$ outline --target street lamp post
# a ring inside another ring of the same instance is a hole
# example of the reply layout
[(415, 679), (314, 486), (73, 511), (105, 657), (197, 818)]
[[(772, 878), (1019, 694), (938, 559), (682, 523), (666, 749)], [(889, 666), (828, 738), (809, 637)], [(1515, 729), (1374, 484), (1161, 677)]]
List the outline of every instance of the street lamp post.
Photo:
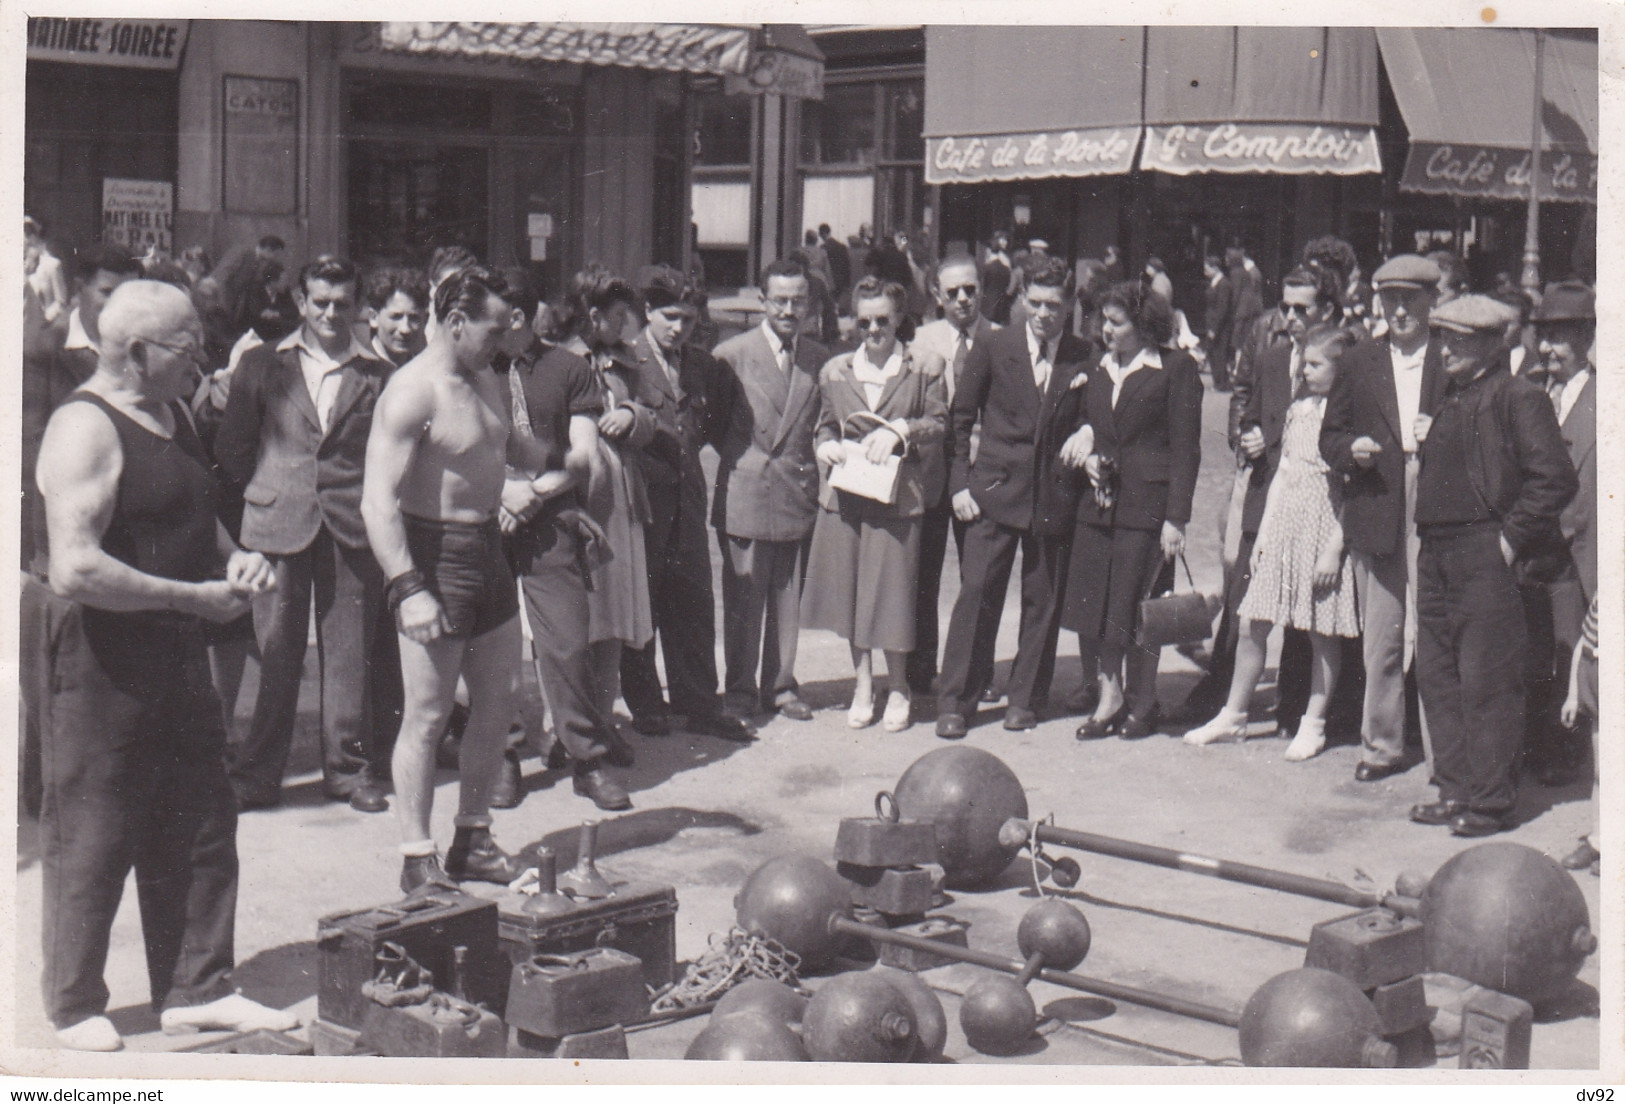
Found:
[(1529, 175), (1529, 191), (1526, 221), (1526, 231), (1521, 278), (1521, 286), (1532, 295), (1538, 295), (1540, 287), (1539, 221), (1540, 217), (1539, 196), (1543, 131), (1543, 72), (1544, 30), (1536, 29), (1535, 34), (1535, 61)]

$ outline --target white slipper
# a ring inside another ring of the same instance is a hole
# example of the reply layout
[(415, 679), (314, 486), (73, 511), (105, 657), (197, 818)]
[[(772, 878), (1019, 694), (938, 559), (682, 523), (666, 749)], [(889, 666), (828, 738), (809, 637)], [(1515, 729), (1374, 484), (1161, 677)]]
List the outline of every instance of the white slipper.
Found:
[(1305, 761), (1319, 754), (1326, 742), (1324, 719), (1301, 718), (1298, 730), (1284, 754), (1285, 760), (1294, 762)]
[(902, 732), (912, 725), (911, 711), (912, 703), (910, 696), (894, 690), (889, 696), (883, 719), (884, 730), (888, 732)]
[(1183, 738), (1184, 743), (1195, 746), (1204, 746), (1216, 743), (1237, 742), (1245, 739), (1248, 731), (1248, 719), (1246, 714), (1223, 708), (1218, 715), (1205, 724), (1186, 733)]
[(97, 1015), (56, 1031), (57, 1040), (65, 1048), (78, 1051), (101, 1052), (114, 1052), (122, 1049), (123, 1041), (111, 1021), (105, 1015)]
[(244, 1032), (258, 1030), (288, 1031), (299, 1027), (301, 1022), (294, 1013), (261, 1005), (235, 992), (216, 1001), (201, 1005), (176, 1007), (164, 1010), (159, 1018), (164, 1034), (179, 1034), (201, 1031), (222, 1031)]

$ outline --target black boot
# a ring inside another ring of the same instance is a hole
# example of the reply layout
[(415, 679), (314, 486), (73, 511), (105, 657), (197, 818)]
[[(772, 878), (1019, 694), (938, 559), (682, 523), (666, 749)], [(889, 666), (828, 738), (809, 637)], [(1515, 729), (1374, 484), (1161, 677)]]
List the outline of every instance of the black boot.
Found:
[(446, 853), (445, 872), (452, 878), (458, 880), (479, 880), (506, 885), (517, 879), (522, 871), (518, 861), (501, 850), (495, 843), (488, 826), (457, 826), (451, 846)]

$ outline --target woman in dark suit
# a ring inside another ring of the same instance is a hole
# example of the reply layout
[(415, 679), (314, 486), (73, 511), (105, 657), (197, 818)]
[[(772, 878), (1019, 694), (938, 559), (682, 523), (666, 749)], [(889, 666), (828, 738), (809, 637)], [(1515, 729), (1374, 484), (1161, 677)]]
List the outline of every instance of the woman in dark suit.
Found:
[[(871, 276), (859, 282), (852, 295), (862, 343), (857, 350), (833, 357), (820, 372), (821, 416), (816, 430), (817, 456), (825, 476), (811, 542), (801, 617), (802, 626), (832, 630), (851, 642), (856, 687), (847, 722), (855, 729), (874, 722), (873, 649), (885, 651), (890, 692), (884, 714), (886, 731), (901, 731), (911, 723), (911, 700), (903, 671), (915, 643), (914, 601), (921, 525), (925, 507), (922, 456), (942, 448), (948, 420), (943, 358), (932, 352), (912, 353), (898, 331), (908, 304), (903, 286)], [(903, 456), (892, 504), (834, 488), (829, 479), (856, 446), (875, 464), (898, 452)]]
[(1098, 659), (1100, 693), (1096, 709), (1076, 732), (1080, 741), (1115, 733), (1128, 740), (1150, 735), (1158, 723), (1155, 683), (1159, 652), (1136, 645), (1140, 600), (1171, 583), (1172, 559), (1182, 553), (1199, 466), (1202, 387), (1194, 360), (1182, 351), (1166, 347), (1174, 337), (1175, 319), (1167, 301), (1133, 281), (1112, 287), (1102, 302), (1102, 331), (1107, 351), (1086, 386), (1085, 405), (1095, 441), (1084, 467), (1095, 494), (1081, 497), (1069, 568), (1063, 626), (1077, 632), (1086, 676)]

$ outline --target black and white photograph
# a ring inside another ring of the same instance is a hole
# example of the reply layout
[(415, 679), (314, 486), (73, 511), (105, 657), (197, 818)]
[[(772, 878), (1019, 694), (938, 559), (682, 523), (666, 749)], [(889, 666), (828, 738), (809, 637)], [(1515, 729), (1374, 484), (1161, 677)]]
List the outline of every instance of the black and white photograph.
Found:
[[(410, 21), (417, 7), (6, 5), (6, 232), (21, 219), (23, 310), (5, 427), (22, 445), (6, 540), (20, 567), (4, 657), (18, 673), (9, 1007), (0, 1010), (0, 1070), (19, 1087), (143, 1090), (147, 1079), (306, 1082), (323, 1098), (388, 1083), (1368, 1084), (1375, 1091), (1520, 1083), (1590, 1090), (1623, 1077), (1618, 749), (1605, 737), (1620, 708), (1621, 511), (1598, 469), (1623, 450), (1597, 307), (1619, 291), (1618, 182), (1603, 137), (1620, 112), (1621, 18), (1608, 4), (1046, 5), (842, 5), (559, 8), (604, 22)], [(682, 17), (921, 17), (913, 23), (665, 22)]]

